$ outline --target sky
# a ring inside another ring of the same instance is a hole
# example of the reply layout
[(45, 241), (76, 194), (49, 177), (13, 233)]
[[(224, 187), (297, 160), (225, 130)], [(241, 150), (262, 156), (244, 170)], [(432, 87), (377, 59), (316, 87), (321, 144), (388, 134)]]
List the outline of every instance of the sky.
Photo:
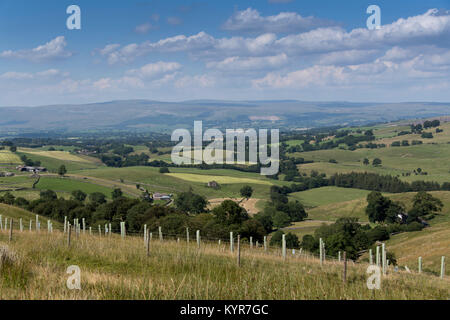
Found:
[[(60, 104), (78, 104), (116, 100), (139, 99), (174, 101), (206, 99), (229, 100), (275, 100), (397, 102), (425, 101), (434, 102), (450, 102), (450, 0), (397, 0), (393, 1), (337, 0), (222, 0), (194, 1), (170, 0), (111, 0), (0, 0), (0, 106), (30, 106)], [(66, 22), (70, 15), (66, 11), (71, 4), (81, 8), (81, 30), (68, 30)], [(381, 8), (381, 29), (369, 30), (367, 20), (372, 15), (365, 12), (371, 4)]]

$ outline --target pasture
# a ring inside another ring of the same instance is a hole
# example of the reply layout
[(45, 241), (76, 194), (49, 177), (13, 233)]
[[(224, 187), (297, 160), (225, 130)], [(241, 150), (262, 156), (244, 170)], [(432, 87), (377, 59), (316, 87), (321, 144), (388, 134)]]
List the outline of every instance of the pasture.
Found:
[(290, 194), (289, 197), (300, 202), (307, 207), (314, 207), (347, 201), (349, 201), (366, 197), (370, 192), (365, 190), (344, 188), (334, 187), (324, 187)]
[[(97, 159), (91, 161), (89, 160), (93, 158), (85, 157), (81, 157), (75, 156), (76, 158), (70, 157), (73, 156), (69, 153), (63, 152), (63, 156), (53, 155), (53, 151), (45, 153), (46, 152), (36, 152), (32, 153), (24, 152), (18, 152), (19, 155), (24, 155), (28, 158), (34, 161), (40, 161), (42, 166), (46, 167), (50, 172), (56, 173), (61, 165), (65, 165), (67, 170), (70, 172), (75, 170), (92, 169), (99, 168), (97, 167), (102, 166)], [(67, 159), (71, 159), (73, 160), (77, 159), (77, 161), (73, 161)], [(64, 158), (67, 157), (66, 159), (58, 159), (60, 158)], [(83, 161), (78, 161), (80, 159)]]
[[(95, 170), (86, 170), (76, 171), (74, 174), (78, 176), (84, 176), (90, 178), (98, 178), (112, 181), (113, 183), (120, 181), (131, 186), (138, 184), (152, 192), (177, 193), (187, 191), (191, 188), (196, 193), (204, 196), (209, 199), (226, 198), (236, 198), (240, 197), (240, 190), (243, 184), (249, 184), (254, 190), (253, 198), (264, 199), (268, 199), (271, 184), (284, 185), (285, 183), (281, 181), (270, 180), (256, 173), (247, 173), (234, 170), (221, 169), (213, 170), (207, 170), (180, 168), (170, 168), (170, 174), (163, 174), (159, 173), (159, 168), (147, 167), (129, 167), (127, 168), (99, 168)], [(227, 183), (221, 184), (219, 189), (215, 189), (207, 187), (207, 182), (215, 180), (215, 178), (222, 179)]]
[(14, 153), (8, 150), (0, 150), (0, 164), (5, 165), (18, 165), (22, 163), (22, 162), (18, 156)]
[(213, 181), (215, 181), (220, 184), (255, 184), (272, 185), (271, 181), (266, 181), (257, 179), (241, 178), (227, 176), (209, 175), (192, 174), (184, 173), (170, 173), (165, 175), (187, 181), (194, 182), (203, 183), (207, 183)]
[[(316, 161), (314, 163), (299, 165), (299, 171), (308, 173), (314, 170), (325, 173), (329, 176), (336, 173), (361, 172), (371, 172), (380, 174), (397, 176), (402, 180), (411, 182), (416, 180), (435, 181), (441, 183), (450, 181), (450, 168), (448, 165), (448, 159), (450, 159), (450, 144), (428, 144), (415, 146), (405, 147), (374, 149), (358, 149), (354, 151), (341, 150), (337, 149), (316, 151), (295, 154), (309, 160)], [(382, 159), (383, 164), (379, 167), (367, 166), (363, 164), (364, 157), (371, 161), (376, 158)], [(412, 172), (420, 167), (428, 175), (416, 175)], [(330, 158), (337, 160), (337, 164), (329, 163)], [(408, 173), (412, 174), (409, 176), (402, 176)]]
[[(319, 300), (380, 299), (384, 300), (399, 299), (448, 299), (448, 279), (442, 280), (431, 276), (401, 273), (394, 273), (390, 268), (388, 276), (383, 278), (381, 289), (376, 291), (368, 290), (366, 284), (366, 264), (349, 264), (347, 285), (342, 285), (342, 263), (328, 261), (321, 267), (317, 259), (312, 257), (293, 257), (289, 255), (286, 261), (281, 258), (278, 249), (271, 249), (267, 253), (262, 249), (251, 249), (247, 246), (241, 247), (241, 266), (237, 267), (235, 254), (230, 253), (226, 244), (219, 246), (217, 242), (202, 242), (199, 250), (193, 240), (189, 245), (184, 242), (178, 243), (172, 240), (152, 241), (148, 258), (141, 237), (129, 237), (122, 239), (115, 235), (110, 238), (87, 234), (74, 237), (69, 249), (65, 235), (56, 231), (52, 234), (29, 232), (15, 232), (13, 242), (4, 247), (5, 254), (15, 258), (2, 268), (0, 274), (0, 299), (58, 299), (121, 300), (125, 299), (146, 300), (202, 300), (206, 299), (223, 300), (230, 299), (234, 300), (285, 299), (301, 300), (306, 299)], [(69, 290), (66, 285), (68, 276), (67, 269), (69, 265), (78, 265), (81, 271), (81, 290)], [(8, 236), (6, 232), (0, 232), (0, 243), (7, 243)]]
[(88, 182), (81, 181), (69, 178), (54, 177), (50, 177), (42, 176), (39, 182), (36, 186), (36, 190), (52, 190), (56, 192), (63, 192), (70, 193), (76, 190), (81, 190), (87, 194), (91, 194), (95, 192), (99, 192), (102, 193), (109, 198), (111, 198), (111, 194), (114, 188), (110, 188), (96, 184)]

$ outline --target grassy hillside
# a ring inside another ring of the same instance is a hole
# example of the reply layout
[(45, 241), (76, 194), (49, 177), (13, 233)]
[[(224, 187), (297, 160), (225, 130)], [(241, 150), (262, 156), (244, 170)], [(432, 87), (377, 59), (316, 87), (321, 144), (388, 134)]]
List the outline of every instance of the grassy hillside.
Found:
[[(7, 246), (6, 253), (12, 260), (0, 270), (0, 299), (144, 299), (149, 300), (172, 299), (196, 300), (211, 299), (253, 300), (258, 299), (316, 299), (448, 299), (449, 282), (435, 277), (411, 275), (389, 271), (389, 275), (383, 279), (380, 291), (369, 291), (366, 286), (366, 266), (349, 264), (347, 284), (343, 286), (341, 276), (342, 264), (329, 261), (322, 268), (316, 259), (289, 257), (284, 263), (277, 250), (266, 253), (261, 249), (242, 248), (242, 267), (237, 267), (235, 255), (230, 253), (226, 245), (219, 247), (217, 243), (205, 244), (198, 250), (195, 244), (177, 243), (173, 241), (151, 241), (150, 257), (146, 257), (142, 238), (129, 238), (122, 240), (116, 236), (109, 238), (85, 235), (73, 240), (71, 249), (67, 247), (64, 235), (55, 232), (52, 236), (25, 232), (15, 234), (14, 241)], [(66, 270), (69, 265), (78, 265), (81, 271), (82, 290), (67, 290), (66, 283), (68, 277)], [(7, 243), (7, 235), (0, 232), (0, 243)]]
[(76, 158), (67, 152), (57, 152), (59, 151), (51, 152), (25, 152), (20, 149), (20, 152), (17, 153), (19, 156), (24, 155), (28, 158), (34, 161), (40, 161), (42, 166), (46, 167), (50, 172), (56, 173), (58, 169), (61, 165), (65, 165), (67, 170), (70, 172), (75, 170), (94, 169), (102, 165), (93, 159), (92, 161), (86, 160), (89, 158), (81, 157), (76, 157)]
[[(15, 220), (15, 226), (14, 228), (18, 229), (18, 224), (20, 219), (23, 218), (24, 228), (28, 230), (30, 219), (33, 223), (33, 228), (35, 228), (36, 215), (28, 211), (15, 207), (3, 204), (0, 204), (0, 214), (3, 220), (6, 218)], [(46, 224), (47, 218), (42, 217), (40, 218), (41, 224), (41, 230), (45, 225), (46, 229)], [(61, 223), (52, 220), (54, 229), (62, 227)]]
[[(268, 199), (270, 187), (273, 184), (282, 185), (287, 184), (281, 181), (270, 180), (256, 173), (248, 173), (231, 170), (220, 169), (216, 170), (208, 170), (177, 168), (170, 168), (170, 174), (163, 174), (159, 173), (159, 168), (145, 167), (130, 167), (128, 168), (99, 168), (96, 170), (85, 170), (76, 172), (77, 175), (82, 176), (106, 179), (113, 181), (123, 181), (128, 184), (133, 185), (139, 183), (150, 191), (157, 192), (165, 192), (176, 193), (186, 191), (192, 188), (194, 192), (203, 195), (209, 199), (226, 198), (236, 198), (240, 196), (239, 192), (243, 184), (248, 184), (252, 186), (254, 190), (254, 198)], [(207, 187), (207, 182), (219, 179), (220, 189), (214, 189)]]
[(11, 165), (20, 164), (21, 162), (20, 158), (15, 154), (11, 152), (8, 150), (0, 150), (0, 164), (3, 165)]
[[(441, 183), (450, 181), (450, 171), (448, 165), (448, 160), (450, 157), (450, 123), (446, 123), (442, 126), (444, 133), (435, 134), (434, 139), (422, 139), (417, 135), (408, 135), (391, 138), (381, 138), (374, 142), (378, 144), (383, 143), (388, 144), (388, 147), (379, 149), (358, 149), (354, 151), (335, 149), (306, 152), (294, 154), (294, 156), (303, 158), (310, 161), (314, 161), (315, 163), (300, 165), (299, 168), (301, 172), (310, 172), (314, 170), (331, 175), (335, 173), (362, 172), (372, 172), (380, 174), (387, 174), (397, 176), (402, 179), (409, 182), (417, 180), (436, 181)], [(406, 147), (389, 147), (393, 141), (401, 141), (407, 140), (411, 143), (412, 140), (421, 140), (425, 144)], [(371, 161), (376, 158), (380, 158), (384, 162), (381, 167), (366, 166), (362, 163), (365, 157)], [(429, 174), (416, 176), (413, 171), (419, 168)], [(330, 158), (336, 160), (337, 164), (329, 163)], [(383, 131), (383, 135), (388, 135), (388, 133)], [(412, 174), (409, 176), (402, 176), (409, 173)], [(375, 135), (377, 135), (377, 130), (374, 131)]]
[[(415, 232), (405, 233), (393, 236), (387, 243), (388, 248), (395, 253), (398, 258), (399, 256), (398, 263), (402, 266), (406, 265), (412, 270), (418, 270), (418, 257), (423, 257), (423, 271), (427, 272), (431, 272), (438, 275), (440, 271), (441, 257), (446, 256), (448, 260), (450, 256), (450, 221), (436, 224), (419, 232)], [(450, 268), (447, 267), (446, 274), (450, 275)]]
[(314, 207), (347, 201), (349, 201), (366, 197), (370, 192), (370, 191), (355, 189), (351, 189), (335, 187), (324, 187), (322, 188), (318, 188), (296, 193), (290, 194), (290, 197), (301, 202), (304, 205), (308, 207)]
[(56, 192), (65, 192), (70, 193), (76, 190), (81, 190), (87, 194), (91, 194), (95, 192), (100, 192), (110, 198), (113, 188), (110, 188), (96, 184), (88, 182), (79, 181), (72, 179), (68, 178), (52, 177), (42, 176), (39, 182), (36, 186), (36, 190), (52, 190)]

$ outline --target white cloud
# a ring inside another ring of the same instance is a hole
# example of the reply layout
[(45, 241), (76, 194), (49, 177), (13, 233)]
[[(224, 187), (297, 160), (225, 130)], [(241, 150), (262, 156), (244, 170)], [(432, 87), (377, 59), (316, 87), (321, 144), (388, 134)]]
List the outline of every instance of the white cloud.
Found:
[(148, 64), (138, 69), (133, 69), (128, 71), (127, 74), (128, 75), (136, 76), (140, 78), (149, 79), (160, 77), (168, 73), (172, 73), (177, 71), (181, 69), (182, 65), (176, 62), (164, 62), (160, 61), (155, 63)]
[(0, 55), (1, 58), (11, 58), (27, 60), (35, 62), (47, 60), (70, 58), (73, 54), (65, 49), (67, 45), (66, 41), (64, 36), (60, 36), (42, 45), (41, 45), (33, 49), (17, 50), (18, 51), (9, 50), (1, 52)]
[(139, 34), (145, 34), (152, 30), (156, 29), (157, 28), (150, 23), (145, 23), (140, 25), (139, 25), (135, 28), (135, 32)]
[(288, 58), (286, 54), (283, 53), (275, 56), (259, 57), (255, 57), (243, 58), (236, 56), (227, 58), (221, 61), (217, 62), (211, 62), (207, 63), (207, 68), (215, 69), (227, 72), (234, 71), (246, 71), (265, 70), (273, 68), (277, 68), (284, 65), (288, 62)]
[(297, 13), (293, 12), (283, 12), (276, 15), (265, 17), (261, 16), (260, 12), (251, 8), (245, 9), (247, 10), (237, 12), (227, 20), (223, 27), (224, 30), (247, 33), (291, 33), (302, 32), (322, 27), (327, 27), (335, 24), (336, 23), (313, 17), (303, 17)]
[[(381, 30), (371, 31), (367, 29), (355, 29), (349, 32), (339, 27), (318, 28), (307, 32), (289, 35), (279, 38), (273, 33), (265, 33), (256, 37), (244, 37), (236, 36), (232, 37), (216, 38), (204, 32), (200, 32), (192, 36), (180, 35), (160, 40), (156, 42), (146, 42), (139, 44), (134, 43), (111, 50), (111, 44), (100, 51), (107, 51), (108, 61), (111, 65), (120, 62), (128, 63), (138, 58), (155, 52), (162, 53), (182, 52), (198, 59), (216, 60), (238, 56), (243, 57), (274, 56), (284, 53), (292, 57), (306, 56), (339, 52), (344, 52), (348, 57), (360, 55), (356, 58), (364, 62), (364, 52), (370, 54), (374, 50), (388, 50), (395, 46), (405, 47), (414, 46), (418, 43), (440, 47), (447, 47), (450, 39), (450, 14), (441, 14), (436, 10), (430, 10), (424, 14), (404, 19), (400, 19), (393, 23), (383, 26)], [(323, 56), (324, 63), (331, 63), (340, 53), (336, 53), (334, 58), (330, 57), (328, 62)], [(344, 56), (341, 60), (345, 60)]]
[(193, 76), (186, 76), (179, 79), (175, 82), (175, 87), (178, 88), (197, 88), (199, 87), (206, 88), (214, 86), (216, 82), (215, 78), (212, 77), (207, 75), (197, 75)]
[(48, 79), (59, 77), (66, 77), (70, 74), (66, 72), (61, 72), (60, 70), (54, 69), (51, 69), (43, 71), (34, 73), (24, 72), (18, 72), (12, 71), (4, 73), (0, 75), (0, 79), (9, 80), (30, 80), (35, 79), (39, 80)]

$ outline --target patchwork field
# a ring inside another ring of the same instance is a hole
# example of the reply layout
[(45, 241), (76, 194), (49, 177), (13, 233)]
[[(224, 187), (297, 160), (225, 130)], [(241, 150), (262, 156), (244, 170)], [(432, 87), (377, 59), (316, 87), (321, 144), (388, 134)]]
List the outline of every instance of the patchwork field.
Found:
[[(324, 221), (334, 221), (341, 217), (355, 217), (359, 218), (361, 222), (368, 222), (368, 219), (365, 213), (365, 209), (367, 206), (366, 196), (358, 199), (322, 205), (308, 210), (309, 219)], [(429, 222), (433, 224), (440, 222), (450, 221), (450, 192), (446, 191), (439, 191), (437, 192), (430, 192), (433, 196), (438, 198), (443, 202), (444, 206), (442, 213), (436, 216), (436, 218)], [(398, 201), (405, 204), (407, 211), (412, 207), (412, 200), (416, 193), (389, 194), (385, 193), (384, 195), (395, 201)]]
[[(450, 157), (450, 144), (429, 144), (416, 146), (378, 149), (358, 149), (354, 151), (341, 150), (337, 149), (308, 152), (296, 154), (307, 160), (316, 161), (314, 163), (299, 165), (299, 171), (309, 173), (314, 170), (331, 175), (336, 173), (361, 172), (371, 172), (386, 175), (392, 175), (397, 176), (402, 180), (411, 182), (416, 180), (435, 181), (441, 183), (450, 181), (450, 168), (448, 160)], [(376, 158), (381, 159), (383, 163), (381, 167), (366, 166), (362, 163), (365, 157), (371, 161)], [(420, 167), (428, 175), (416, 175), (412, 172)], [(328, 162), (331, 159), (335, 159), (338, 163), (336, 164)], [(410, 173), (410, 176), (401, 176)]]
[(8, 150), (0, 150), (0, 164), (7, 164), (9, 165), (20, 164), (22, 163), (20, 159), (17, 155), (13, 153)]
[(213, 181), (215, 181), (220, 184), (254, 184), (273, 185), (268, 181), (253, 179), (243, 178), (239, 178), (227, 176), (203, 175), (198, 174), (176, 173), (165, 174), (172, 177), (192, 182), (207, 183)]
[[(41, 154), (41, 152), (30, 153), (26, 152), (18, 152), (18, 155), (24, 155), (28, 158), (34, 161), (40, 161), (42, 166), (46, 167), (50, 172), (56, 173), (61, 165), (65, 165), (67, 170), (70, 172), (75, 170), (94, 169), (102, 166), (97, 159), (90, 161), (90, 157), (88, 162), (84, 157), (75, 156), (78, 161), (74, 161), (63, 159), (59, 159), (53, 156), (45, 156)], [(67, 157), (71, 159), (74, 159), (70, 153), (62, 152), (63, 156), (60, 157)], [(47, 152), (51, 154), (50, 155), (54, 153), (54, 151), (51, 152)], [(46, 152), (42, 154), (47, 154)]]
[[(156, 192), (175, 193), (187, 191), (191, 188), (196, 193), (204, 196), (209, 199), (226, 198), (236, 198), (240, 197), (240, 190), (243, 184), (249, 184), (254, 190), (253, 198), (264, 199), (268, 199), (271, 184), (283, 185), (288, 183), (280, 181), (270, 180), (256, 173), (247, 173), (234, 170), (216, 169), (218, 170), (207, 170), (179, 168), (170, 168), (170, 174), (163, 174), (159, 173), (159, 168), (145, 167), (131, 167), (129, 168), (99, 168), (95, 170), (85, 170), (77, 171), (73, 174), (90, 178), (97, 178), (106, 179), (114, 182), (121, 181), (126, 184), (131, 185), (140, 184), (151, 192)], [(208, 188), (206, 183), (215, 180), (221, 185), (219, 189)], [(225, 181), (224, 184), (217, 180)]]
[(72, 179), (68, 178), (52, 177), (47, 177), (43, 176), (40, 180), (36, 187), (37, 190), (52, 190), (56, 192), (65, 192), (70, 193), (76, 190), (80, 190), (88, 194), (96, 192), (101, 192), (109, 198), (111, 198), (111, 194), (114, 188), (110, 188), (96, 184), (87, 182), (79, 181)]
[(93, 162), (86, 159), (76, 155), (74, 155), (66, 151), (37, 151), (33, 149), (24, 148), (20, 148), (19, 151), (24, 153), (45, 157), (50, 158), (54, 158), (59, 160), (75, 162), (81, 162), (88, 163)]
[(288, 196), (291, 198), (300, 201), (304, 206), (309, 207), (315, 207), (348, 201), (364, 198), (371, 192), (369, 191), (357, 189), (351, 189), (335, 187), (322, 187), (324, 188), (319, 188), (291, 194)]

